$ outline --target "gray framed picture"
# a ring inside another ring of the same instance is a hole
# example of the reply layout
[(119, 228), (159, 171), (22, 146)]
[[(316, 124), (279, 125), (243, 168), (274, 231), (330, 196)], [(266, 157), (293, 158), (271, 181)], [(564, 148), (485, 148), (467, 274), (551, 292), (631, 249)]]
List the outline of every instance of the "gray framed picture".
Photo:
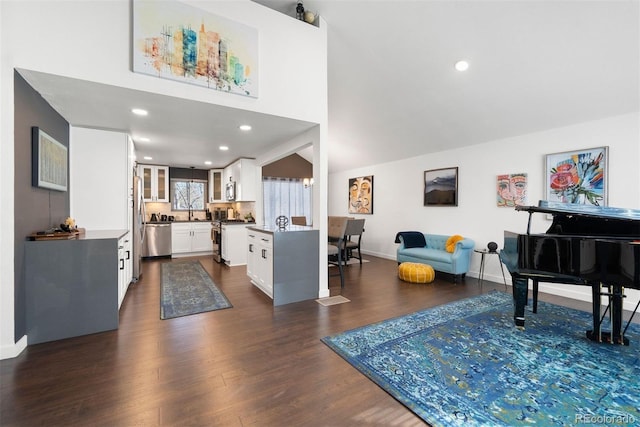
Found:
[(52, 137), (37, 127), (32, 127), (32, 186), (60, 191), (67, 191), (68, 185), (68, 151), (67, 147), (60, 143)]
[(428, 170), (424, 172), (424, 206), (457, 206), (458, 202), (458, 167), (450, 167), (446, 168)]

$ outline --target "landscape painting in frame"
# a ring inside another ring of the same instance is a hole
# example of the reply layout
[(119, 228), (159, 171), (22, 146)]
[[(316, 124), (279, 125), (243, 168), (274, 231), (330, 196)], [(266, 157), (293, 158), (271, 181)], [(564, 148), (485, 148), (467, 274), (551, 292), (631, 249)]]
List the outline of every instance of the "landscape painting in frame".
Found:
[(133, 0), (133, 71), (141, 73), (192, 84), (231, 93), (258, 98), (258, 30), (188, 5), (175, 1), (163, 1)]
[(607, 206), (608, 146), (552, 154), (546, 155), (545, 192), (548, 201), (564, 203), (600, 206)]
[(349, 179), (349, 199), (348, 214), (373, 214), (373, 175), (369, 176), (366, 176)]
[(458, 200), (458, 167), (447, 168), (428, 170), (424, 172), (424, 206), (457, 206)]
[(497, 207), (506, 207), (523, 206), (527, 204), (527, 191), (528, 181), (526, 173), (516, 173), (512, 174), (497, 175)]

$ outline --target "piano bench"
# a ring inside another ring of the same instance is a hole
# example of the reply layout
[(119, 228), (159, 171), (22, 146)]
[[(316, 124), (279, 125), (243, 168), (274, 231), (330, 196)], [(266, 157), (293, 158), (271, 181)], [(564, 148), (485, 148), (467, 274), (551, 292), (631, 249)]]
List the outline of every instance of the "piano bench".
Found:
[(408, 262), (403, 262), (398, 267), (398, 276), (401, 280), (412, 283), (418, 283), (422, 284), (427, 283), (431, 283), (435, 278), (435, 272), (432, 266), (427, 264)]

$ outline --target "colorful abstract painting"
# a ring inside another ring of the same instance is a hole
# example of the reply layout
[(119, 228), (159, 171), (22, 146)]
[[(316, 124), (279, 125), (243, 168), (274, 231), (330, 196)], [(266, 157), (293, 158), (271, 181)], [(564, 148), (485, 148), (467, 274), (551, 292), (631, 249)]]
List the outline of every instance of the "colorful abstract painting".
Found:
[(258, 97), (258, 33), (256, 29), (244, 25), (176, 1), (161, 1), (133, 0), (133, 71), (141, 73), (197, 85), (222, 91), (254, 97)]
[(446, 168), (431, 170), (424, 171), (424, 206), (457, 206), (458, 202), (458, 167), (452, 167)]
[(528, 182), (526, 173), (517, 173), (513, 174), (497, 175), (497, 207), (510, 207), (526, 205), (527, 203), (527, 188)]
[(373, 214), (373, 176), (366, 176), (349, 179), (349, 199), (348, 214)]
[(552, 154), (546, 156), (546, 178), (545, 188), (547, 200), (555, 202), (601, 206), (607, 206), (608, 147), (600, 147), (590, 149)]

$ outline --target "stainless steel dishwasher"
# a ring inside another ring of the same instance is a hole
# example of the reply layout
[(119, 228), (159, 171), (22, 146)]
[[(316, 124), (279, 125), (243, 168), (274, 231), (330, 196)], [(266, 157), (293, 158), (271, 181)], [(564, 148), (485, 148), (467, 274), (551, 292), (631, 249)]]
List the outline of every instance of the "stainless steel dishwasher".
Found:
[(145, 226), (145, 238), (143, 244), (142, 257), (154, 257), (171, 256), (172, 249), (171, 230), (171, 223), (147, 223)]

